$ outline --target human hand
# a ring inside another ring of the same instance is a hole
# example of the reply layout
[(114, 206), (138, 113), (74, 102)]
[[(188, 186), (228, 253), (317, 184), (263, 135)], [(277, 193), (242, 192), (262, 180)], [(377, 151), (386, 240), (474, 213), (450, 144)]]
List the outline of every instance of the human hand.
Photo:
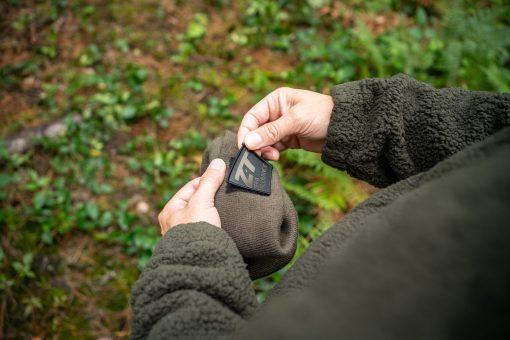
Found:
[(244, 142), (248, 149), (256, 150), (258, 154), (269, 160), (278, 160), (280, 152), (288, 148), (301, 148), (308, 151), (321, 152), (324, 144), (333, 107), (333, 101), (331, 96), (325, 95), (310, 91), (282, 87), (270, 93), (247, 112), (243, 119), (238, 132), (238, 147)]
[(171, 228), (177, 225), (182, 224), (204, 221), (221, 228), (221, 221), (217, 210), (214, 205), (214, 198), (217, 191), (223, 182), (226, 169), (226, 163), (221, 159), (214, 159), (201, 177), (196, 178), (190, 181), (175, 194), (168, 202), (158, 216), (162, 236)]

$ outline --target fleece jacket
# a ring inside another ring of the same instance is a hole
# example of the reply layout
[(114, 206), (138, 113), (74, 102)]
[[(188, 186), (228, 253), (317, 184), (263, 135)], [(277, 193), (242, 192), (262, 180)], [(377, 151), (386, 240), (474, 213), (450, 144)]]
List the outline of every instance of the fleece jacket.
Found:
[(322, 156), (323, 161), (382, 188), (313, 242), (287, 273), (262, 305), (258, 305), (243, 258), (229, 234), (222, 229), (203, 223), (176, 226), (162, 237), (151, 260), (134, 286), (131, 301), (133, 312), (132, 339), (487, 339), (508, 339), (510, 335), (510, 105), (510, 95), (452, 89), (435, 89), (403, 74), (387, 79), (369, 79), (336, 86), (333, 90), (334, 107)]

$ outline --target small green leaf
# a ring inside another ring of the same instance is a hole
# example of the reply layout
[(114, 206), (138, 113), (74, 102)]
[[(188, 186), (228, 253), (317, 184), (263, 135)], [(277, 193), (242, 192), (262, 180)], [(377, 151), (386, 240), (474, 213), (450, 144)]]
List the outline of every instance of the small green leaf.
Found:
[(22, 260), (24, 264), (28, 266), (30, 265), (32, 261), (33, 255), (32, 253), (26, 253), (25, 255), (24, 253)]
[(123, 119), (128, 120), (134, 118), (136, 115), (137, 111), (135, 107), (130, 105), (131, 106), (127, 106), (122, 109), (121, 115)]
[(97, 220), (99, 216), (99, 209), (97, 205), (93, 202), (87, 202), (86, 207), (86, 211), (88, 216), (93, 220)]
[(118, 217), (118, 221), (117, 221), (122, 230), (127, 230), (129, 227), (129, 219), (126, 212), (120, 212)]
[(105, 227), (111, 224), (113, 220), (113, 214), (109, 211), (103, 213), (99, 221), (99, 225), (102, 227)]
[(52, 244), (53, 240), (53, 236), (52, 236), (51, 232), (46, 231), (41, 234), (41, 240), (46, 244)]
[(47, 198), (46, 196), (47, 196), (45, 191), (41, 191), (37, 193), (36, 193), (33, 199), (33, 203), (36, 209), (39, 210), (44, 206)]

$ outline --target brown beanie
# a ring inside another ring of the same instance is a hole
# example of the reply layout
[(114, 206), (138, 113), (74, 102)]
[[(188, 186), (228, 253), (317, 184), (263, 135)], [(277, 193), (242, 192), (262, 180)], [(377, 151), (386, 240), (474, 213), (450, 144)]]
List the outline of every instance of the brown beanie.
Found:
[[(271, 180), (271, 194), (267, 196), (251, 192), (234, 186), (224, 181), (215, 197), (215, 204), (220, 216), (222, 228), (232, 237), (245, 261), (249, 272), (252, 279), (256, 279), (270, 274), (280, 269), (290, 262), (296, 250), (298, 220), (297, 214), (291, 201), (281, 184), (277, 171), (273, 169)], [(216, 158), (224, 159), (228, 170), (230, 158), (235, 157), (238, 151), (236, 135), (228, 130), (224, 135), (215, 139), (207, 148), (203, 156), (201, 171), (203, 173), (211, 161)]]

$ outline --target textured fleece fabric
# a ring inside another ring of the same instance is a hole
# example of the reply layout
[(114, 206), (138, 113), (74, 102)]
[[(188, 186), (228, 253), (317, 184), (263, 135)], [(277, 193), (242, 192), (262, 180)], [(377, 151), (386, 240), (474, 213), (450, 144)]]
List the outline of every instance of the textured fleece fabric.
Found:
[(426, 170), (469, 145), (481, 141), (494, 132), (510, 124), (508, 94), (495, 94), (487, 92), (472, 92), (455, 88), (437, 89), (404, 75), (398, 75), (389, 79), (374, 79), (352, 82), (334, 87), (332, 94), (335, 106), (323, 152), (323, 162), (343, 170), (378, 187), (385, 187), (397, 181)]
[[(133, 289), (133, 338), (176, 339), (196, 338), (273, 339), (510, 339), (510, 176), (510, 95), (456, 90), (436, 90), (401, 75), (387, 80), (373, 79), (338, 86), (333, 90), (335, 106), (323, 155), (326, 162), (385, 188), (360, 205), (315, 241), (284, 276), (263, 305), (257, 308), (247, 273), (234, 243), (225, 231), (206, 224), (177, 226), (162, 238), (150, 263)], [(342, 140), (351, 144), (343, 147)]]
[(133, 289), (132, 300), (133, 310), (132, 339), (154, 338), (161, 339), (186, 339), (207, 338), (211, 333), (218, 337), (233, 331), (240, 320), (251, 314), (256, 305), (255, 295), (251, 287), (251, 283), (242, 258), (233, 241), (222, 229), (203, 222), (176, 226), (166, 233), (157, 245), (153, 255)]
[[(281, 184), (277, 171), (273, 169), (271, 181), (271, 195), (267, 196), (254, 193), (233, 186), (227, 183), (226, 178), (215, 197), (215, 205), (219, 213), (223, 229), (232, 237), (247, 265), (247, 269), (252, 279), (263, 277), (277, 271), (290, 262), (295, 252), (297, 240), (297, 214), (291, 201)], [(223, 136), (217, 138), (209, 145), (204, 154), (202, 163), (201, 172), (203, 173), (211, 161), (216, 158), (222, 158), (228, 166), (231, 157), (235, 157), (238, 151), (236, 135), (228, 130)]]

